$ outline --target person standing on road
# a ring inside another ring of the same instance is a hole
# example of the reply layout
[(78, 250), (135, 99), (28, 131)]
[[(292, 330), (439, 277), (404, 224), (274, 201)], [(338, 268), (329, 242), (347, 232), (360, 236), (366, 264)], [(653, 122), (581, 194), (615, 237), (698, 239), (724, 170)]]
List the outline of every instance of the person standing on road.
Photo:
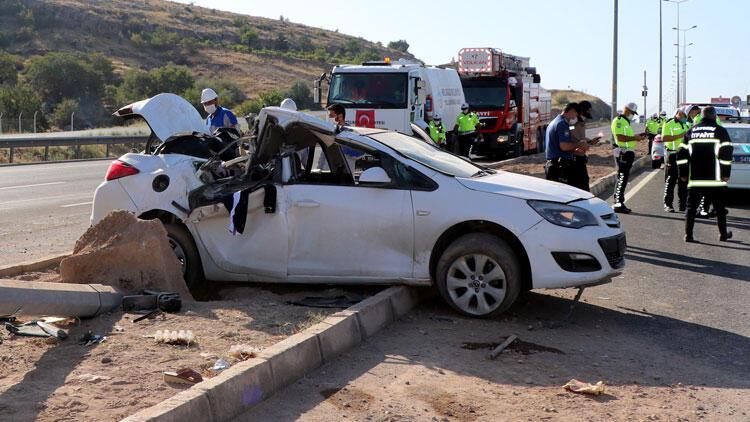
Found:
[[(586, 137), (586, 120), (592, 120), (591, 112), (592, 106), (589, 101), (584, 100), (577, 104), (577, 121), (571, 127), (571, 137), (574, 143), (586, 142), (587, 148), (598, 143), (601, 137), (597, 137), (590, 139)], [(590, 191), (589, 183), (590, 181), (587, 169), (588, 158), (586, 153), (587, 151), (583, 149), (577, 148), (574, 153), (572, 171), (568, 183), (582, 190)]]
[(732, 232), (727, 231), (726, 217), (727, 213), (724, 203), (727, 187), (727, 183), (730, 177), (733, 152), (732, 142), (726, 129), (716, 124), (716, 112), (714, 107), (708, 106), (703, 109), (701, 123), (690, 130), (680, 148), (677, 161), (680, 178), (687, 183), (688, 191), (687, 206), (684, 241), (689, 242), (694, 242), (693, 233), (695, 219), (701, 197), (705, 196), (712, 201), (717, 214), (717, 223), (720, 234), (719, 241), (726, 241), (732, 238)]
[(644, 139), (645, 135), (635, 135), (630, 124), (635, 115), (637, 115), (637, 105), (631, 101), (623, 108), (623, 113), (614, 118), (611, 125), (611, 129), (616, 146), (615, 151), (615, 155), (618, 169), (617, 182), (615, 188), (615, 203), (613, 207), (614, 211), (618, 213), (629, 213), (632, 211), (625, 204), (625, 192), (629, 179), (630, 173), (635, 157), (635, 150), (636, 142)]
[(217, 94), (212, 88), (205, 88), (201, 94), (201, 102), (208, 116), (206, 120), (206, 124), (210, 133), (214, 133), (218, 128), (238, 128), (238, 122), (236, 116), (228, 109), (224, 108), (219, 105), (219, 99)]
[(480, 124), (479, 119), (475, 112), (470, 112), (469, 108), (469, 104), (465, 103), (461, 105), (461, 113), (458, 114), (454, 129), (458, 135), (458, 150), (459, 155), (469, 158), (471, 147), (477, 136), (477, 131)]
[(584, 155), (588, 148), (587, 141), (583, 140), (577, 142), (572, 139), (571, 134), (571, 127), (577, 123), (578, 112), (576, 103), (570, 103), (565, 106), (564, 111), (560, 115), (556, 116), (548, 126), (545, 136), (545, 154), (546, 158), (545, 169), (545, 175), (547, 180), (555, 181), (568, 184), (576, 179), (573, 173), (574, 161), (574, 155), (576, 151), (582, 152)]
[(430, 138), (434, 141), (437, 146), (444, 149), (446, 148), (446, 132), (445, 128), (442, 124), (442, 119), (440, 115), (436, 113), (430, 121), (428, 125), (428, 129)]
[(664, 201), (664, 210), (667, 212), (675, 212), (673, 205), (675, 184), (677, 185), (678, 195), (678, 205), (680, 213), (686, 210), (687, 183), (679, 180), (677, 164), (676, 165), (678, 151), (689, 128), (687, 122), (687, 117), (685, 113), (682, 109), (677, 109), (673, 117), (665, 122), (662, 127), (661, 132), (662, 139), (665, 150), (665, 187), (663, 199)]
[(664, 122), (657, 113), (653, 113), (651, 117), (646, 121), (646, 130), (648, 141), (648, 153), (651, 154), (652, 152), (652, 147), (655, 136), (659, 134), (662, 126)]

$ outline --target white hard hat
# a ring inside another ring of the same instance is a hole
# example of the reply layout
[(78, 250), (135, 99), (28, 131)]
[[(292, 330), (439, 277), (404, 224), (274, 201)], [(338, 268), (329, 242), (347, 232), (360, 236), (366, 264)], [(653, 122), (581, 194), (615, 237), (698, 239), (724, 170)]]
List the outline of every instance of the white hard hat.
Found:
[(467, 109), (469, 108), (469, 104), (467, 103), (463, 103), (461, 106), (462, 111), (463, 109)]
[(284, 109), (295, 111), (297, 111), (297, 107), (296, 104), (293, 99), (289, 98), (286, 98), (281, 102), (280, 107)]
[(207, 88), (202, 90), (201, 97), (201, 103), (205, 103), (214, 99), (218, 98), (218, 97), (217, 93), (211, 88)]
[(637, 112), (637, 104), (633, 102), (630, 102), (626, 104), (624, 108), (631, 111), (635, 114), (639, 114)]
[(441, 120), (441, 116), (439, 114), (435, 113), (433, 116), (433, 120)]
[(658, 116), (658, 114), (657, 113), (653, 113), (651, 117), (653, 118), (657, 118)]
[(687, 111), (683, 108), (677, 108), (673, 114), (673, 116), (675, 116), (679, 113), (683, 113), (683, 114), (687, 115)]
[(660, 114), (660, 116), (664, 117), (665, 116), (668, 114), (664, 111), (661, 111)]

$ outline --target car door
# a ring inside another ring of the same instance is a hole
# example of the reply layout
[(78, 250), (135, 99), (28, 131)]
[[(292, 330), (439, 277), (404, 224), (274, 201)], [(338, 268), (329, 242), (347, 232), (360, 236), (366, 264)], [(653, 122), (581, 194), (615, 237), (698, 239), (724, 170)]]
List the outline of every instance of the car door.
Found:
[(286, 212), (282, 189), (277, 185), (277, 205), (274, 213), (266, 213), (264, 206), (265, 190), (261, 188), (248, 195), (247, 219), (243, 233), (233, 233), (229, 232), (230, 215), (225, 206), (220, 204), (199, 208), (191, 214), (199, 238), (214, 263), (227, 272), (243, 274), (251, 281), (284, 281), (286, 277), (286, 267), (288, 252), (288, 241)]
[[(339, 149), (317, 145), (312, 153), (313, 158), (304, 170), (307, 175), (282, 187), (288, 206), (287, 216), (289, 243), (288, 275), (290, 281), (367, 282), (392, 282), (410, 278), (412, 274), (414, 237), (411, 196), (409, 190), (390, 186), (365, 186), (357, 182), (358, 176), (366, 167), (381, 166), (390, 161), (379, 158), (367, 151), (349, 147), (343, 147), (344, 158), (338, 160), (339, 166), (329, 162), (328, 157), (330, 153), (340, 153)], [(385, 168), (393, 180), (391, 169)]]

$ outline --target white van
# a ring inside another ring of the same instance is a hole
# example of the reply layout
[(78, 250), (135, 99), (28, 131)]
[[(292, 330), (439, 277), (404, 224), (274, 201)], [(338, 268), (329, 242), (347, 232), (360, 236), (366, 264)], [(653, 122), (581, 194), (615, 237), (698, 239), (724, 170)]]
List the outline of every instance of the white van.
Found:
[(427, 66), (402, 59), (396, 62), (367, 62), (360, 65), (338, 65), (333, 68), (330, 78), (324, 74), (315, 82), (314, 91), (315, 101), (320, 102), (322, 81), (327, 80), (329, 84), (327, 104), (340, 104), (346, 108), (346, 125), (394, 130), (408, 135), (412, 135), (411, 122), (424, 128), (428, 119), (436, 113), (440, 115), (447, 129), (451, 130), (460, 111), (460, 106), (465, 101), (460, 79), (456, 70)]

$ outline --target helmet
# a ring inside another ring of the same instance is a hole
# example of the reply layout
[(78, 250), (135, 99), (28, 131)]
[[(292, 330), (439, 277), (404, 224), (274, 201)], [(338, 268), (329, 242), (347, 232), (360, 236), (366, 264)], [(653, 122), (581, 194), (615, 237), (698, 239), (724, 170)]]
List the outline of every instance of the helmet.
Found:
[(463, 103), (461, 106), (461, 110), (468, 110), (469, 108), (469, 104), (467, 103)]
[(436, 113), (436, 114), (433, 115), (433, 120), (438, 121), (442, 120), (440, 115)]
[(651, 118), (655, 119), (658, 118), (658, 114), (657, 113), (653, 113), (651, 116)]
[(661, 111), (659, 115), (661, 116), (659, 117), (666, 117), (667, 113), (665, 111)]
[(293, 111), (297, 111), (297, 107), (296, 104), (293, 99), (289, 98), (287, 98), (282, 101), (279, 108), (290, 110)]
[(674, 111), (673, 116), (677, 116), (678, 113), (682, 113), (686, 115), (688, 114), (686, 108), (678, 108)]
[(630, 102), (626, 104), (624, 108), (631, 111), (635, 114), (638, 114), (637, 109), (637, 104), (633, 102)]
[(202, 90), (201, 97), (201, 103), (205, 103), (214, 99), (218, 98), (218, 97), (217, 93), (211, 88), (207, 88)]

